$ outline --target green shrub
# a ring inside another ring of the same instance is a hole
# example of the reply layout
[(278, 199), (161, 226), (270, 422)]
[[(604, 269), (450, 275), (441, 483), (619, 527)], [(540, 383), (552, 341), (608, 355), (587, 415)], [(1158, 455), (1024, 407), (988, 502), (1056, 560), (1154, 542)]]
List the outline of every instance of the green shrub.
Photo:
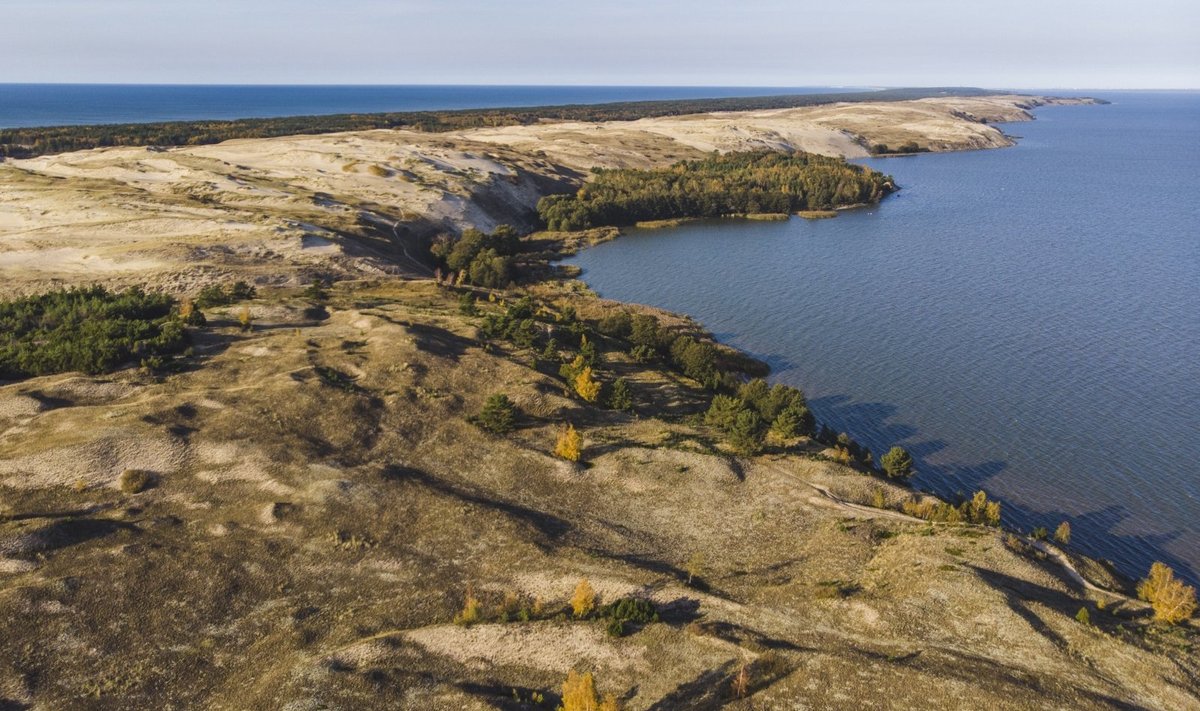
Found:
[(910, 454), (904, 448), (897, 446), (893, 446), (881, 459), (881, 464), (888, 477), (895, 478), (909, 477), (912, 473), (913, 460)]
[(651, 601), (639, 598), (628, 597), (612, 602), (601, 611), (601, 615), (607, 619), (606, 630), (609, 635), (616, 637), (624, 636), (633, 625), (643, 625), (658, 621), (659, 617), (656, 609)]
[(479, 312), (476, 303), (476, 299), (473, 293), (469, 292), (465, 292), (458, 298), (459, 311), (462, 315), (469, 316), (477, 316)]
[(607, 402), (610, 409), (621, 411), (630, 411), (633, 407), (632, 394), (625, 378), (618, 378), (612, 385), (608, 394)]
[(479, 414), (473, 418), (473, 423), (485, 430), (497, 434), (502, 434), (512, 431), (515, 426), (517, 411), (516, 407), (505, 394), (494, 394), (488, 398)]

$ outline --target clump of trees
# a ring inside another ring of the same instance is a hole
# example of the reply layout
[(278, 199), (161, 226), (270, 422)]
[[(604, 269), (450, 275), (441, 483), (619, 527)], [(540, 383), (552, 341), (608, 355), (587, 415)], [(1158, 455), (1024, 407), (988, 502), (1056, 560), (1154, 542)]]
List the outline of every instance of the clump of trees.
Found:
[(744, 454), (752, 454), (761, 450), (769, 433), (783, 440), (814, 434), (815, 421), (800, 390), (780, 383), (772, 387), (762, 379), (754, 379), (740, 386), (734, 395), (719, 394), (714, 396), (705, 417), (706, 423), (722, 431), (733, 448)]
[(591, 671), (581, 674), (572, 669), (562, 687), (562, 701), (559, 711), (619, 711), (620, 707), (614, 695), (608, 694), (601, 698), (595, 687), (594, 679)]
[(971, 498), (956, 505), (946, 502), (929, 499), (917, 501), (906, 501), (902, 506), (903, 513), (934, 522), (981, 524), (991, 526), (999, 526), (1001, 519), (1001, 502), (989, 500), (984, 491), (978, 491)]
[(1194, 588), (1175, 578), (1174, 571), (1168, 566), (1160, 562), (1156, 562), (1151, 565), (1148, 577), (1139, 584), (1137, 590), (1139, 598), (1151, 604), (1155, 621), (1171, 624), (1177, 624), (1190, 618), (1195, 612), (1197, 605), (1196, 592)]
[(227, 305), (255, 298), (257, 294), (256, 288), (244, 281), (237, 281), (227, 287), (217, 284), (207, 286), (202, 289), (195, 299), (196, 305), (202, 308), (207, 308)]
[(653, 603), (646, 599), (630, 597), (626, 597), (615, 601), (605, 606), (601, 613), (607, 619), (606, 630), (610, 636), (619, 637), (624, 636), (632, 630), (659, 620), (659, 615)]
[(839, 158), (799, 152), (755, 151), (713, 155), (699, 160), (682, 161), (664, 169), (596, 169), (593, 178), (573, 195), (549, 195), (538, 202), (538, 213), (549, 229), (566, 231), (632, 224), (639, 221), (759, 213), (790, 213), (802, 210), (817, 210), (876, 201), (896, 188), (890, 177)]
[[(512, 281), (513, 257), (519, 250), (519, 234), (508, 225), (502, 225), (489, 235), (475, 228), (465, 229), (460, 236), (440, 235), (429, 249), (441, 267), (460, 275), (459, 283), (465, 282), (478, 286), (497, 289), (507, 287)], [(465, 279), (460, 278), (465, 273)]]
[(92, 375), (112, 371), (129, 362), (163, 364), (189, 347), (189, 338), (183, 321), (174, 309), (175, 301), (169, 295), (147, 292), (135, 287), (122, 292), (114, 292), (98, 286), (54, 291), (39, 295), (0, 302), (0, 380), (11, 380), (69, 371), (81, 371)]
[(871, 152), (876, 155), (912, 154), (916, 153), (929, 152), (929, 148), (920, 145), (913, 141), (909, 141), (896, 148), (892, 148), (885, 144), (873, 144), (871, 147)]

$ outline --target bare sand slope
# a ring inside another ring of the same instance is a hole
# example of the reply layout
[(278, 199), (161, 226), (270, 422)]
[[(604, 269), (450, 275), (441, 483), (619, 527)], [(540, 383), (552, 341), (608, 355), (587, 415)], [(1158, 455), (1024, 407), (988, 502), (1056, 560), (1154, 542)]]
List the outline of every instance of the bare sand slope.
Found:
[(706, 114), (606, 123), (554, 123), (432, 134), (409, 131), (380, 131), (231, 141), (218, 145), (172, 149), (113, 148), (0, 163), (0, 294), (28, 292), (54, 285), (99, 281), (116, 285), (148, 282), (177, 292), (193, 292), (205, 284), (234, 275), (261, 283), (295, 283), (321, 273), (352, 275), (391, 273), (425, 275), (423, 242), (431, 233), (473, 226), (488, 229), (505, 222), (532, 227), (537, 198), (571, 188), (593, 167), (650, 167), (709, 152), (771, 148), (856, 157), (866, 155), (866, 146), (883, 142), (894, 147), (910, 141), (936, 151), (1007, 146), (1011, 141), (989, 122), (1030, 119), (1029, 109), (1048, 100), (1020, 95), (885, 103), (845, 103), (786, 110)]

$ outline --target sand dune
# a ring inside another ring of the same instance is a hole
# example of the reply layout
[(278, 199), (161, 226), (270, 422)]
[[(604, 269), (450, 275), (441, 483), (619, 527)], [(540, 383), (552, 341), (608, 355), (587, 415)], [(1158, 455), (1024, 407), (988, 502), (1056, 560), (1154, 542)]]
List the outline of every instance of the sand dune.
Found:
[(59, 284), (100, 281), (117, 285), (147, 282), (184, 293), (233, 275), (263, 283), (297, 283), (317, 274), (425, 273), (413, 260), (430, 234), (472, 226), (488, 229), (505, 222), (533, 228), (533, 208), (542, 194), (570, 189), (593, 167), (650, 167), (710, 152), (772, 148), (861, 158), (874, 143), (896, 146), (911, 141), (935, 151), (1004, 147), (1012, 142), (990, 122), (1029, 120), (1028, 109), (1047, 100), (1021, 96), (943, 98), (891, 103), (850, 103), (781, 110), (703, 114), (605, 123), (570, 122), (478, 129), (439, 134), (395, 130), (231, 141), (216, 145), (172, 149), (112, 148), (0, 163), (0, 294), (24, 293)]

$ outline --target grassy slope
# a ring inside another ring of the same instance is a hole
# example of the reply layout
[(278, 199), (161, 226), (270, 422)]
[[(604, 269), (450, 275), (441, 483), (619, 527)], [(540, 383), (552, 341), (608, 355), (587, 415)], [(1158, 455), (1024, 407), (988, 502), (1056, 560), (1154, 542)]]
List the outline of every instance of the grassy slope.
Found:
[[(216, 311), (196, 370), (159, 381), (132, 370), (101, 379), (54, 375), (0, 388), (0, 668), (0, 700), (43, 707), (374, 708), (538, 708), (513, 701), (536, 690), (552, 695), (570, 667), (595, 670), (601, 689), (620, 695), (628, 708), (953, 708), (1091, 708), (1198, 708), (1195, 633), (1145, 634), (1137, 604), (1110, 605), (1102, 612), (1052, 567), (990, 528), (932, 527), (882, 511), (844, 506), (819, 493), (814, 484), (847, 499), (866, 500), (877, 485), (894, 504), (905, 492), (837, 465), (800, 454), (734, 460), (684, 416), (703, 401), (703, 392), (676, 376), (605, 355), (603, 369), (632, 377), (640, 417), (599, 411), (563, 396), (560, 381), (529, 366), (530, 354), (482, 348), (472, 320), (458, 314), (454, 297), (425, 281), (340, 284), (325, 322), (305, 321), (302, 301), (282, 295), (255, 302), (256, 330), (244, 335)], [(580, 577), (587, 576), (605, 600), (636, 591), (657, 601), (666, 620), (620, 640), (606, 637), (599, 622), (572, 622), (557, 615)], [(469, 586), (493, 610), (508, 593), (543, 602), (544, 614), (528, 623), (449, 624)], [(526, 413), (517, 432), (501, 439), (484, 434), (463, 420), (497, 389), (507, 392)], [(549, 456), (557, 426), (568, 419), (585, 432), (589, 468), (576, 469)], [(140, 495), (121, 494), (115, 482), (125, 468), (153, 468), (160, 484)], [(751, 696), (730, 699), (730, 679), (743, 662), (751, 665)], [(702, 587), (686, 586), (685, 561), (703, 553)], [(576, 293), (580, 313), (596, 315), (603, 304)], [(568, 298), (565, 286), (543, 285), (543, 297)], [(1086, 604), (1095, 627), (1084, 627), (1072, 618)]]

